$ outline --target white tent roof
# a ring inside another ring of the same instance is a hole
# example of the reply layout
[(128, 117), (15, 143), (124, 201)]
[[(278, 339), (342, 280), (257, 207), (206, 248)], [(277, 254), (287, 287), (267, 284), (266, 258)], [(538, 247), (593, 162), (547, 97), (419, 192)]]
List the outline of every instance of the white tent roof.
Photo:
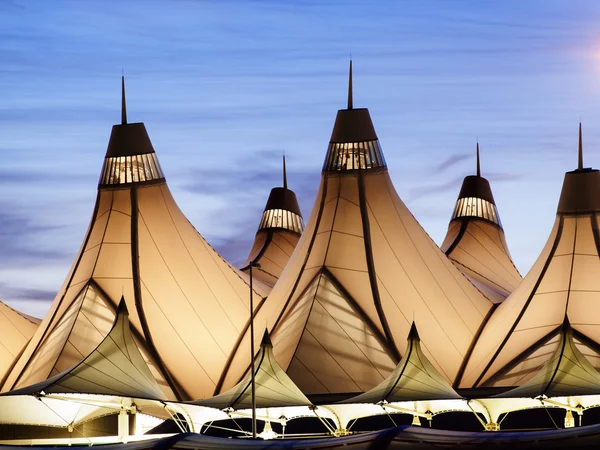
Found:
[(443, 399), (460, 399), (461, 397), (438, 372), (423, 353), (420, 346), (420, 339), (415, 325), (413, 322), (408, 338), (407, 348), (401, 361), (388, 378), (372, 389), (358, 396), (346, 400), (341, 403), (374, 403), (385, 402), (389, 403), (407, 401)]
[(113, 395), (128, 397), (134, 397), (158, 400), (165, 400), (165, 396), (155, 380), (137, 346), (131, 333), (128, 313), (125, 301), (122, 298), (117, 311), (117, 316), (112, 328), (96, 349), (69, 370), (36, 384), (10, 392), (4, 395), (19, 395), (43, 393), (67, 393)]
[[(399, 197), (392, 184), (368, 110), (349, 108), (338, 113), (325, 161), (316, 202), (304, 232), (286, 268), (257, 317), (257, 321), (271, 327), (276, 359), (301, 389), (307, 394), (364, 392), (383, 381), (400, 361), (400, 352), (396, 343), (404, 340), (414, 319), (419, 329), (423, 350), (434, 366), (451, 383), (460, 371), (462, 362), (492, 304), (464, 276), (441, 251), (419, 224)], [(238, 381), (228, 375), (225, 384), (230, 385)]]
[(586, 395), (595, 395), (600, 394), (600, 374), (577, 348), (573, 339), (572, 329), (566, 316), (561, 331), (558, 346), (552, 356), (539, 371), (536, 375), (523, 385), (516, 388), (495, 396), (499, 398), (520, 397), (535, 397), (539, 396), (552, 397)]
[(0, 384), (17, 357), (18, 357), (33, 335), (39, 324), (33, 319), (25, 316), (0, 301)]
[(477, 144), (477, 174), (468, 176), (464, 180), (449, 224), (448, 231), (441, 248), (465, 276), (469, 278), (476, 287), (495, 303), (501, 303), (518, 285), (522, 279), (511, 258), (505, 239), (505, 235), (489, 182), (480, 175), (479, 152), (479, 144)]
[[(266, 330), (255, 363), (256, 408), (264, 408), (294, 406), (307, 406), (311, 403), (274, 359), (271, 340)], [(252, 408), (251, 387), (251, 376), (249, 372), (237, 385), (225, 392), (214, 397), (196, 402), (194, 404), (221, 409), (231, 408), (236, 410)]]
[[(193, 227), (176, 204), (167, 185), (144, 125), (140, 123), (129, 124), (125, 123), (113, 127), (103, 168), (91, 224), (74, 264), (43, 322), (2, 386), (3, 391), (31, 385), (69, 369), (91, 352), (106, 335), (114, 320), (117, 302), (123, 294), (127, 300), (133, 334), (158, 383), (169, 399), (190, 400), (212, 396), (224, 370), (229, 366), (229, 357), (239, 344), (241, 335), (249, 325), (249, 288), (239, 272), (224, 260)], [(259, 309), (266, 292), (254, 292), (254, 305)], [(249, 365), (250, 355), (239, 355)]]
[[(576, 346), (585, 354), (592, 353), (598, 355), (600, 347), (600, 309), (596, 300), (600, 294), (600, 240), (598, 216), (600, 212), (600, 171), (582, 168), (566, 174), (555, 223), (547, 242), (538, 259), (520, 285), (498, 308), (485, 326), (466, 366), (460, 387), (495, 386), (518, 386), (528, 381), (554, 353), (559, 344), (557, 335), (566, 314), (572, 326)], [(599, 363), (598, 357), (589, 359)]]

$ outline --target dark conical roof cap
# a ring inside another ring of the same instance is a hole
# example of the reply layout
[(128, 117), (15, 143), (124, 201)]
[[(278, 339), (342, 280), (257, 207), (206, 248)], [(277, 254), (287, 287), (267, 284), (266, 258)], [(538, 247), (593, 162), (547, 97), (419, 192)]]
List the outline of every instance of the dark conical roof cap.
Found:
[(269, 333), (267, 329), (265, 329), (261, 343), (261, 347), (273, 347), (272, 341), (271, 341)]
[(566, 214), (582, 214), (596, 212), (600, 212), (600, 173), (597, 169), (583, 168), (583, 156), (582, 141), (581, 124), (579, 124), (578, 161), (578, 169), (565, 174), (564, 180), (558, 206), (557, 213)]
[(143, 123), (127, 123), (127, 119), (125, 93), (125, 86), (124, 77), (122, 77), (122, 93), (121, 124), (113, 126), (106, 154), (106, 157), (113, 157), (130, 156), (151, 153), (156, 153)]
[(348, 109), (339, 110), (336, 119), (330, 141), (332, 143), (349, 143), (378, 140), (368, 109), (364, 108), (354, 109), (353, 104), (352, 79), (352, 60), (350, 63), (348, 97)]
[(264, 210), (280, 209), (289, 211), (294, 213), (301, 217), (302, 217), (296, 195), (292, 190), (282, 187), (276, 187), (271, 190), (269, 197)]
[(495, 205), (495, 201), (488, 180), (480, 176), (474, 175), (465, 177), (457, 199), (473, 197), (483, 199)]

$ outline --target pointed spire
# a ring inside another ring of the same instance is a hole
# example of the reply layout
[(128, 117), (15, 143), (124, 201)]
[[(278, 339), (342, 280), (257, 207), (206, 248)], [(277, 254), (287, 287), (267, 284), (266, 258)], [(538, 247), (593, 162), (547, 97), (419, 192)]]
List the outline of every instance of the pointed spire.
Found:
[(287, 176), (286, 167), (286, 163), (285, 152), (283, 155), (283, 188), (286, 189), (287, 189)]
[(128, 310), (126, 304), (126, 300), (125, 302), (124, 296), (122, 296), (119, 302), (117, 310), (117, 315), (119, 315), (121, 313), (128, 315)]
[(346, 109), (353, 109), (353, 97), (352, 76), (352, 60), (350, 60), (349, 76), (348, 95), (348, 108)]
[(582, 130), (581, 121), (579, 124), (579, 133), (578, 154), (578, 171), (582, 171), (583, 169), (583, 161), (582, 140)]
[(127, 124), (126, 100), (125, 91), (125, 86), (124, 75), (122, 75), (122, 116), (121, 123), (123, 124)]
[(481, 176), (480, 167), (480, 156), (479, 145), (477, 141), (476, 150), (476, 173), (479, 178)]
[(416, 326), (415, 322), (413, 320), (409, 333), (408, 340), (419, 340), (420, 342), (420, 339)]
[(261, 342), (261, 347), (271, 347), (273, 346), (271, 341), (270, 336), (267, 329), (266, 328)]

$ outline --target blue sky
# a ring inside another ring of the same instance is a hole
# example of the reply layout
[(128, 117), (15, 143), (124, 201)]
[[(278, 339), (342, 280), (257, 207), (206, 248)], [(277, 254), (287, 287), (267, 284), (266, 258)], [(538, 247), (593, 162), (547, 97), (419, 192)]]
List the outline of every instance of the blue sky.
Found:
[(126, 74), (129, 120), (145, 122), (174, 196), (195, 227), (229, 260), (238, 265), (246, 256), (270, 188), (281, 183), (280, 159), (283, 149), (288, 157), (289, 186), (297, 192), (305, 218), (310, 214), (336, 110), (345, 106), (348, 58), (354, 59), (354, 105), (370, 109), (397, 191), (436, 243), (442, 241), (463, 176), (473, 173), (475, 142), (481, 142), (482, 174), (490, 179), (514, 261), (525, 274), (541, 250), (552, 225), (564, 172), (576, 168), (577, 122), (583, 119), (585, 166), (600, 167), (600, 3), (593, 1), (461, 1), (457, 0), (384, 2), (128, 0), (78, 1), (0, 1), (0, 299), (29, 313), (42, 316), (67, 273), (83, 237), (92, 212), (101, 165), (112, 125), (120, 120), (120, 70)]

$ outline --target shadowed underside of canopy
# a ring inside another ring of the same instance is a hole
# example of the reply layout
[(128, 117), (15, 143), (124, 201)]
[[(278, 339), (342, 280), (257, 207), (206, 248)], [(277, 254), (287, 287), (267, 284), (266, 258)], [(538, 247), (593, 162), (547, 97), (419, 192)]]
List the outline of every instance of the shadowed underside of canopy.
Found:
[(551, 357), (531, 379), (523, 385), (494, 397), (500, 398), (515, 397), (535, 397), (539, 396), (554, 397), (600, 394), (600, 374), (591, 364), (577, 347), (574, 341), (572, 329), (566, 316), (558, 339), (558, 345)]
[(3, 379), (13, 364), (15, 360), (23, 350), (37, 329), (39, 323), (32, 319), (21, 314), (0, 301), (0, 386)]
[(555, 223), (547, 242), (538, 259), (517, 289), (500, 305), (484, 328), (467, 365), (461, 387), (502, 386), (517, 386), (525, 383), (538, 372), (559, 346), (559, 330), (566, 315), (571, 325), (576, 345), (582, 353), (589, 355), (590, 362), (598, 364), (600, 345), (600, 308), (596, 300), (600, 294), (600, 237), (599, 228), (600, 200), (600, 171), (580, 168), (566, 174), (560, 199)]
[(414, 322), (409, 333), (407, 348), (402, 359), (390, 376), (377, 386), (360, 395), (347, 400), (341, 403), (369, 403), (413, 401), (424, 400), (439, 400), (460, 399), (461, 397), (439, 373), (429, 361), (420, 348), (420, 339)]
[(98, 346), (87, 356), (75, 366), (64, 372), (41, 382), (9, 393), (8, 395), (19, 395), (43, 393), (48, 394), (53, 393), (62, 394), (77, 393), (109, 395), (160, 400), (166, 400), (165, 396), (157, 383), (132, 336), (129, 321), (129, 316), (124, 299), (122, 299), (117, 310), (116, 319), (110, 331)]
[[(276, 361), (273, 355), (272, 343), (267, 332), (265, 332), (259, 353), (256, 358), (255, 365), (256, 408), (264, 408), (294, 406), (308, 406), (312, 404), (289, 377)], [(200, 401), (194, 404), (222, 409), (230, 408), (238, 410), (252, 408), (251, 387), (252, 378), (249, 372), (237, 385), (225, 392), (212, 398)]]
[[(126, 298), (134, 338), (157, 381), (169, 399), (192, 400), (211, 396), (236, 342), (249, 325), (249, 289), (240, 272), (227, 263), (198, 233), (179, 208), (172, 196), (143, 123), (127, 123), (125, 115), (123, 123), (113, 127), (100, 179), (97, 198), (90, 227), (70, 272), (43, 322), (2, 386), (3, 392), (33, 384), (68, 370), (94, 350), (106, 335), (115, 319), (116, 306), (122, 295)], [(259, 309), (266, 292), (254, 292), (254, 305)], [(249, 363), (250, 355), (241, 355)]]

